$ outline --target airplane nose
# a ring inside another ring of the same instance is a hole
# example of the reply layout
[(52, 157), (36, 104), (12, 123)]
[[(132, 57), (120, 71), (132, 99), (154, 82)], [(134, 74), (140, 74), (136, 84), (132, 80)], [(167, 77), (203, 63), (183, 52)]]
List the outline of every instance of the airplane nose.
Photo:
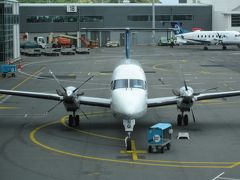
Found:
[(126, 91), (122, 93), (113, 94), (112, 98), (113, 106), (113, 111), (119, 115), (124, 119), (135, 119), (140, 117), (144, 115), (142, 114), (145, 114), (147, 107), (146, 100), (146, 96), (144, 92), (139, 92), (133, 91), (135, 92), (128, 91)]

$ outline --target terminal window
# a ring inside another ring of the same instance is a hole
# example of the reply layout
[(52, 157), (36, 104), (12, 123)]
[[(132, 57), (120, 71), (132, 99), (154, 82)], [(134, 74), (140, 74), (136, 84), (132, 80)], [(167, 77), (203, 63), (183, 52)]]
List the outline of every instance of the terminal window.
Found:
[(232, 27), (240, 27), (240, 14), (232, 14), (231, 17)]
[(173, 15), (173, 21), (178, 21), (189, 20), (193, 20), (193, 16), (191, 15)]

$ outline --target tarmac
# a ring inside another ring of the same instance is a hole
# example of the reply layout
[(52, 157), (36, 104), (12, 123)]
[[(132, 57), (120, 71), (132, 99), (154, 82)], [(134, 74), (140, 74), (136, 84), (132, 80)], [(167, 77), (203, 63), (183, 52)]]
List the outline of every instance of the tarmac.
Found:
[[(169, 106), (158, 108), (150, 108), (144, 117), (136, 121), (133, 136), (133, 151), (125, 152), (124, 139), (126, 135), (122, 122), (115, 119), (108, 108), (81, 106), (81, 110), (87, 114), (88, 119), (81, 114), (80, 127), (76, 128), (68, 127), (66, 120), (68, 115), (62, 104), (49, 113), (45, 113), (58, 102), (44, 100), (10, 96), (0, 96), (0, 179), (7, 180), (11, 179), (38, 180), (75, 180), (79, 179), (100, 180), (145, 179), (182, 180), (218, 180), (222, 179), (235, 180), (240, 180), (240, 118), (238, 112), (240, 108), (240, 97), (204, 101), (195, 103), (194, 108), (196, 123), (193, 122), (191, 114), (189, 114), (189, 125), (178, 127), (176, 121), (178, 112), (176, 106)], [(132, 48), (131, 57), (139, 61), (142, 65), (147, 77), (149, 98), (173, 96), (172, 89), (177, 89), (183, 86), (184, 79), (197, 93), (217, 86), (217, 91), (225, 91), (240, 90), (240, 49), (232, 46), (223, 51), (219, 46), (211, 46), (208, 51), (204, 51), (202, 46), (177, 46), (173, 48), (166, 47), (136, 46)], [(64, 86), (78, 86), (88, 78), (90, 74), (96, 76), (79, 90), (89, 96), (109, 98), (110, 92), (111, 73), (120, 59), (124, 58), (124, 47), (106, 48), (91, 49), (89, 54), (64, 55), (48, 57), (44, 56), (36, 57), (22, 56), (23, 69), (16, 74), (16, 78), (0, 78), (0, 89), (7, 89), (54, 93), (61, 88), (50, 75), (49, 69), (54, 72)], [(170, 150), (163, 153), (147, 153), (147, 128), (159, 122), (173, 123), (173, 136)], [(177, 138), (179, 132), (188, 132), (190, 136), (189, 140)]]

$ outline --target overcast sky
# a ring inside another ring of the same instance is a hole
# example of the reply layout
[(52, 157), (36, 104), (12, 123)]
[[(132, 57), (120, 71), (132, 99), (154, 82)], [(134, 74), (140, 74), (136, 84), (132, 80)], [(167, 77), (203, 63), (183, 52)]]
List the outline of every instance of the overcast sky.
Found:
[(177, 4), (178, 2), (178, 0), (159, 0), (163, 3), (161, 4)]

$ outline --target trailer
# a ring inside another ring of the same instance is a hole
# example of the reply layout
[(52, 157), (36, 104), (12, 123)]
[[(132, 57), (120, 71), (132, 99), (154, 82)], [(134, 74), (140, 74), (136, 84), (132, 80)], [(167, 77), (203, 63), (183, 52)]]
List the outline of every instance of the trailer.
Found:
[(150, 127), (148, 131), (148, 150), (150, 153), (155, 152), (165, 153), (164, 152), (164, 148), (167, 148), (167, 150), (170, 150), (172, 133), (173, 133), (172, 125), (169, 123), (159, 123)]
[(15, 77), (16, 75), (15, 76), (16, 69), (16, 65), (4, 64), (2, 65), (0, 65), (0, 73), (1, 73), (3, 78), (4, 78), (9, 74), (12, 76), (10, 77)]

